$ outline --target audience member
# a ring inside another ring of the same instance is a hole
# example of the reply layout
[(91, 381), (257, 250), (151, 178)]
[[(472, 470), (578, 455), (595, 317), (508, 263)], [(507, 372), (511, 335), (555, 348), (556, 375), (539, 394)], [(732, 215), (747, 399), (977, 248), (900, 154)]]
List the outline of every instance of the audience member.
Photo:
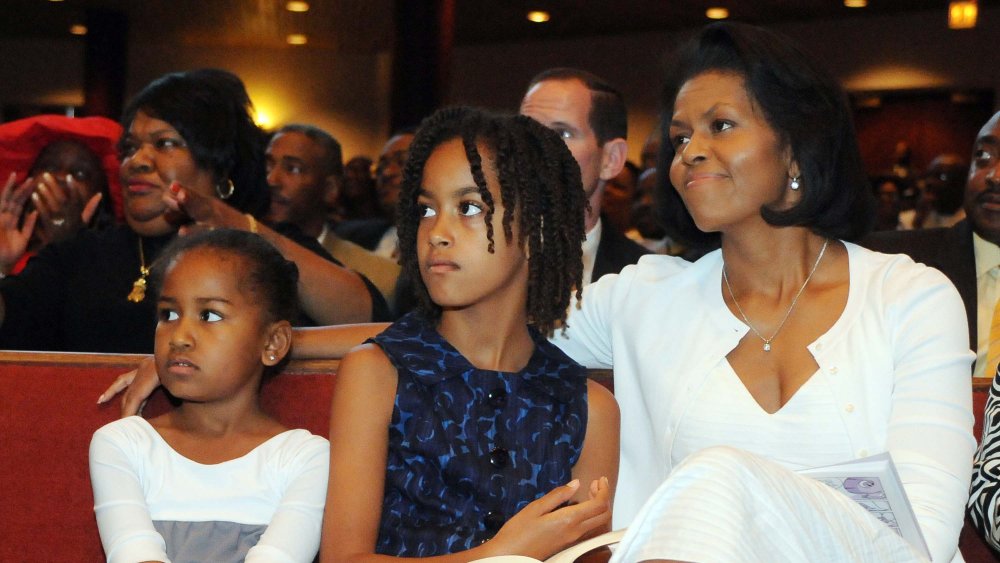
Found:
[(660, 138), (662, 134), (661, 128), (658, 124), (647, 138), (641, 149), (641, 172), (656, 168), (660, 149)]
[(644, 171), (640, 176), (638, 187), (638, 198), (631, 211), (631, 223), (634, 227), (625, 233), (630, 239), (640, 244), (652, 253), (677, 256), (683, 255), (685, 248), (669, 237), (655, 208), (654, 195), (658, 182), (656, 168), (651, 168)]
[(260, 409), (261, 379), (285, 359), (291, 345), (291, 324), (296, 316), (297, 268), (268, 243), (252, 233), (222, 229), (177, 239), (154, 264), (157, 311), (155, 362), (164, 386), (179, 403), (173, 410), (147, 421), (138, 415), (113, 422), (96, 431), (90, 446), (90, 464), (95, 513), (107, 561), (312, 561), (318, 550), (329, 459), (329, 442), (304, 430), (289, 430)]
[(414, 140), (401, 191), (399, 228), (402, 263), (416, 284), (421, 306), (365, 345), (347, 354), (339, 370), (331, 413), (331, 478), (325, 513), (322, 556), (325, 562), (374, 553), (396, 557), (424, 557), (439, 561), (467, 561), (488, 556), (516, 554), (545, 558), (586, 532), (605, 530), (610, 522), (610, 503), (617, 470), (617, 408), (608, 390), (587, 381), (582, 369), (543, 339), (565, 317), (572, 290), (580, 286), (584, 204), (578, 165), (557, 135), (525, 117), (494, 117), (477, 110), (449, 107), (425, 120)]
[(314, 238), (338, 261), (368, 278), (391, 306), (400, 269), (399, 265), (337, 235), (327, 222), (323, 199), (331, 194), (334, 200), (338, 199), (338, 191), (344, 180), (340, 143), (328, 133), (311, 125), (291, 124), (280, 128), (272, 137), (265, 152), (267, 179), (272, 199), (268, 220), (273, 224), (289, 222), (301, 229), (303, 233)]
[[(0, 125), (0, 177), (7, 181), (0, 196), (0, 229), (8, 229), (17, 224), (20, 228), (18, 238), (30, 237), (24, 254), (14, 257), (13, 252), (21, 247), (20, 241), (11, 252), (0, 251), (0, 274), (20, 273), (29, 257), (48, 244), (68, 239), (87, 226), (99, 229), (113, 225), (121, 216), (121, 192), (118, 179), (117, 141), (121, 134), (121, 127), (113, 121), (100, 117), (76, 118), (54, 115), (42, 115)], [(18, 208), (26, 210), (20, 217), (11, 213)], [(35, 210), (38, 218), (32, 220)]]
[(403, 169), (407, 159), (409, 148), (414, 136), (412, 132), (405, 131), (394, 134), (383, 147), (378, 159), (375, 174), (375, 184), (382, 216), (376, 219), (343, 222), (337, 226), (337, 233), (344, 238), (356, 243), (380, 256), (394, 260), (398, 259), (398, 240), (395, 223), (396, 208), (398, 201)]
[(627, 238), (621, 231), (601, 220), (602, 204), (607, 182), (619, 174), (626, 159), (627, 116), (623, 97), (616, 89), (602, 79), (582, 70), (566, 68), (556, 68), (541, 72), (532, 79), (521, 103), (520, 113), (529, 116), (557, 132), (563, 138), (580, 167), (583, 186), (590, 205), (586, 215), (587, 240), (583, 243), (584, 286), (608, 273), (618, 273), (625, 265), (634, 264), (647, 250)]
[[(250, 101), (238, 77), (216, 69), (167, 74), (149, 85), (129, 103), (123, 122), (126, 131), (121, 143), (126, 224), (98, 232), (84, 231), (72, 239), (46, 247), (15, 277), (0, 280), (0, 348), (17, 349), (106, 352), (149, 352), (155, 323), (154, 304), (145, 295), (148, 267), (182, 224), (195, 221), (185, 229), (229, 226), (259, 232), (300, 267), (299, 297), (306, 314), (322, 324), (371, 320), (376, 303), (383, 303), (376, 290), (368, 288), (361, 277), (336, 265), (258, 222), (268, 206), (263, 157), (263, 135), (250, 117)], [(17, 230), (0, 230), (0, 248), (7, 247)], [(306, 245), (310, 240), (284, 230)]]
[(639, 196), (638, 187), (639, 168), (630, 161), (626, 161), (620, 172), (606, 183), (605, 191), (602, 204), (604, 216), (612, 227), (621, 232), (625, 233), (632, 229), (632, 210)]
[(357, 155), (345, 163), (344, 181), (342, 190), (336, 200), (328, 200), (328, 207), (334, 208), (336, 213), (330, 222), (335, 224), (347, 220), (360, 220), (377, 218), (380, 214), (374, 176), (372, 172), (373, 161), (367, 157)]
[[(973, 152), (973, 161), (967, 175), (963, 172), (961, 176), (966, 178), (963, 193), (963, 208), (966, 218), (947, 228), (936, 228), (907, 231), (874, 233), (865, 239), (863, 244), (871, 249), (887, 253), (903, 253), (920, 262), (942, 271), (957, 288), (965, 305), (969, 338), (977, 354), (972, 373), (976, 377), (993, 377), (1000, 362), (1000, 335), (990, 336), (1000, 329), (1000, 207), (1000, 173), (991, 152), (995, 147), (993, 139), (1000, 138), (1000, 113), (996, 113), (980, 130)], [(952, 169), (947, 175), (954, 177), (959, 174)]]
[[(552, 340), (573, 358), (591, 368), (615, 368), (615, 393), (622, 410), (622, 461), (614, 514), (616, 528), (632, 523), (613, 560), (810, 560), (819, 549), (830, 560), (923, 560), (914, 547), (848, 497), (793, 470), (890, 452), (934, 560), (962, 560), (957, 551), (973, 451), (969, 355), (960, 298), (943, 274), (903, 257), (878, 254), (847, 242), (865, 233), (874, 218), (874, 201), (865, 176), (845, 97), (836, 82), (782, 35), (733, 22), (709, 25), (679, 51), (664, 88), (663, 170), (673, 187), (663, 194), (667, 223), (694, 240), (715, 238), (722, 246), (692, 264), (670, 257), (644, 257), (638, 265), (586, 287), (579, 308), (571, 307), (566, 331)], [(633, 521), (645, 503), (644, 518)]]
[(876, 212), (876, 220), (874, 228), (876, 231), (895, 230), (903, 230), (900, 219), (902, 195), (906, 190), (907, 180), (892, 174), (883, 174), (872, 179), (872, 184), (877, 201)]
[(933, 159), (923, 179), (922, 199), (918, 203), (913, 228), (922, 228), (950, 227), (967, 217), (963, 208), (963, 199), (968, 163), (960, 156), (953, 154), (942, 154)]

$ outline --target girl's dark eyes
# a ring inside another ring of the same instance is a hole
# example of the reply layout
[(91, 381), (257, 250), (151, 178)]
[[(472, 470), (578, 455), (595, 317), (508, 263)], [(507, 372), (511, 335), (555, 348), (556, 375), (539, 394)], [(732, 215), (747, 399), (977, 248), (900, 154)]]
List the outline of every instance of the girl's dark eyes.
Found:
[(177, 320), (179, 317), (176, 311), (169, 309), (160, 309), (158, 312), (158, 317), (160, 321), (164, 321), (168, 322)]
[(222, 320), (222, 316), (218, 313), (214, 311), (210, 310), (205, 310), (200, 313), (199, 317), (202, 321), (209, 322), (217, 322)]
[(670, 137), (670, 141), (675, 151), (682, 145), (688, 142), (690, 138), (688, 135), (682, 134), (678, 134)]
[(459, 210), (462, 215), (467, 216), (474, 216), (482, 213), (483, 209), (483, 205), (479, 203), (473, 202), (463, 202), (459, 204)]
[(430, 207), (422, 204), (418, 204), (418, 211), (419, 217), (424, 218), (432, 217), (436, 215), (436, 211)]

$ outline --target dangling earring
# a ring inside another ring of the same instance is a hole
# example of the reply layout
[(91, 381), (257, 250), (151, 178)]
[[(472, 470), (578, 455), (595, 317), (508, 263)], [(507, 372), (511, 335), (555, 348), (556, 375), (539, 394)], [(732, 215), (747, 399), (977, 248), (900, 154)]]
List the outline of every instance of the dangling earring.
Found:
[(215, 189), (217, 194), (220, 199), (225, 200), (229, 199), (234, 193), (235, 187), (231, 179), (227, 179), (227, 184), (228, 192), (223, 193), (222, 189), (219, 184), (216, 184)]
[(791, 179), (789, 186), (792, 190), (799, 190), (801, 186), (800, 180), (801, 179), (797, 176)]

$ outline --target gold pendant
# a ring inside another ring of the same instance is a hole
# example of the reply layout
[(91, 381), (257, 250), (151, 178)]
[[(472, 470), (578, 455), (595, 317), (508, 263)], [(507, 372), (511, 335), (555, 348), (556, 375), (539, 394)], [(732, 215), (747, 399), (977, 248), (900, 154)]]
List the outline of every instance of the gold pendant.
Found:
[(140, 276), (134, 283), (132, 289), (127, 298), (130, 302), (139, 303), (143, 301), (145, 297), (146, 285), (146, 281), (144, 276)]

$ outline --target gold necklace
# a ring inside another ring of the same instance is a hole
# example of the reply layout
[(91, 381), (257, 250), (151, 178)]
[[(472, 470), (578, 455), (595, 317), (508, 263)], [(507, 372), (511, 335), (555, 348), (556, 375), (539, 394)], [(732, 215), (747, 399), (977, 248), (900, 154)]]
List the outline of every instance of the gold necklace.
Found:
[(146, 279), (150, 272), (145, 263), (144, 257), (142, 237), (140, 235), (139, 240), (140, 274), (134, 283), (132, 289), (127, 298), (129, 302), (138, 303), (143, 301), (145, 297), (145, 293), (147, 284)]
[(764, 342), (763, 351), (768, 353), (771, 349), (771, 343), (783, 327), (796, 305), (799, 298), (815, 273), (821, 261), (829, 243), (829, 239), (826, 239), (816, 260), (812, 268), (804, 282), (794, 297), (786, 313), (773, 333), (769, 338), (765, 338), (751, 323), (736, 299), (729, 281), (725, 266), (723, 263), (723, 277), (730, 296), (737, 310), (745, 322), (753, 333)]

